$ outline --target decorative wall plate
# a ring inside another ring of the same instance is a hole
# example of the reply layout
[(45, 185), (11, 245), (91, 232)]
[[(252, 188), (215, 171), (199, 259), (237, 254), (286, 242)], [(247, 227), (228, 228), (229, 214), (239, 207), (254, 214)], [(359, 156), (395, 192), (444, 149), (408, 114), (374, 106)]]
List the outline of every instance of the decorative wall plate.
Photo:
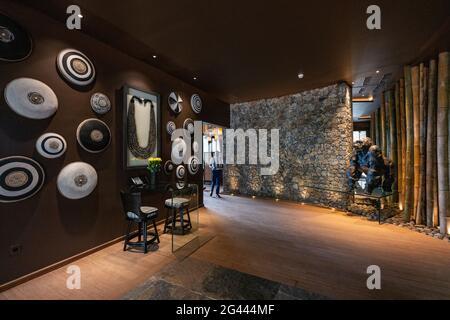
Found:
[(78, 126), (77, 133), (77, 140), (81, 147), (85, 150), (92, 153), (99, 153), (105, 150), (109, 146), (111, 139), (111, 133), (109, 127), (103, 121), (93, 118), (84, 121)]
[(96, 93), (91, 96), (90, 104), (91, 103), (92, 110), (96, 113), (101, 115), (105, 114), (110, 111), (111, 107), (111, 103), (109, 99), (105, 94), (100, 93)]
[(8, 17), (0, 13), (0, 61), (14, 62), (21, 61), (29, 57), (32, 51), (32, 41), (28, 33), (19, 25)]
[(9, 107), (16, 113), (24, 117), (31, 119), (45, 119), (50, 117), (58, 110), (58, 101), (57, 97), (51, 88), (41, 81), (29, 78), (19, 78), (12, 81), (6, 85), (4, 93), (5, 100)]
[(84, 198), (91, 194), (97, 185), (98, 179), (97, 173), (95, 169), (90, 165), (86, 163), (82, 162), (75, 162), (68, 165), (62, 169), (58, 176), (57, 181), (57, 186), (60, 193), (66, 198), (75, 200)]
[(200, 163), (199, 159), (195, 156), (191, 156), (188, 163), (188, 169), (190, 174), (193, 175), (197, 174), (200, 168)]
[(192, 135), (193, 135), (195, 130), (194, 121), (190, 118), (188, 118), (184, 121), (183, 128), (186, 130)]
[(52, 159), (61, 157), (65, 153), (67, 149), (67, 143), (65, 139), (61, 135), (54, 133), (46, 133), (39, 138), (36, 143), (36, 148), (39, 154), (44, 157)]
[(94, 65), (82, 52), (72, 49), (67, 49), (60, 52), (57, 58), (57, 63), (58, 69), (64, 79), (73, 84), (79, 86), (86, 86), (91, 84), (95, 79), (96, 74)]
[(169, 135), (173, 135), (172, 134), (176, 129), (176, 124), (172, 121), (168, 121), (166, 126), (167, 132)]
[(170, 175), (173, 171), (175, 167), (175, 166), (171, 160), (169, 160), (165, 162), (164, 167), (164, 171), (166, 175)]
[(186, 187), (186, 183), (183, 181), (180, 181), (176, 182), (176, 186), (178, 190), (179, 189), (180, 190), (185, 188)]
[(186, 172), (186, 170), (184, 166), (183, 165), (179, 165), (176, 169), (176, 177), (179, 179), (184, 179)]
[(191, 106), (193, 111), (197, 114), (201, 113), (202, 109), (202, 101), (199, 95), (197, 94), (195, 94), (191, 96)]
[(181, 138), (178, 138), (173, 141), (172, 146), (172, 151), (171, 153), (172, 161), (176, 163), (180, 163), (182, 162), (187, 151), (187, 146), (185, 141)]
[(42, 187), (44, 183), (45, 177), (44, 171), (40, 164), (30, 158), (18, 156), (17, 156), (0, 159), (0, 202), (3, 203), (15, 202), (27, 199), (35, 195)]
[(182, 104), (183, 100), (182, 100), (181, 96), (174, 92), (171, 92), (168, 98), (168, 103), (170, 108), (174, 113), (179, 114), (182, 110)]

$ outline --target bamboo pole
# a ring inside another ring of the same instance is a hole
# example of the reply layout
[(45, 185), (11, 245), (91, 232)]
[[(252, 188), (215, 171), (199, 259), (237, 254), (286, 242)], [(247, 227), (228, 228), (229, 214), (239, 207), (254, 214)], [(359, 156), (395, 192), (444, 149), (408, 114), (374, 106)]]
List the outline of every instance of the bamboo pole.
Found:
[(380, 115), (379, 117), (380, 112), (379, 107), (375, 112), (375, 140), (374, 144), (375, 144), (379, 145), (380, 141), (380, 129), (379, 131), (380, 125), (379, 126), (380, 121)]
[(375, 127), (374, 129), (375, 125), (375, 114), (373, 111), (370, 116), (370, 137), (374, 142), (374, 138), (375, 134), (374, 135)]
[(436, 147), (436, 61), (431, 59), (429, 67), (428, 96), (427, 128), (426, 151), (426, 219), (428, 228), (438, 225), (437, 188), (436, 178), (437, 174)]
[(411, 68), (412, 93), (413, 95), (413, 128), (414, 140), (413, 144), (414, 164), (414, 202), (413, 200), (414, 208), (414, 213), (411, 218), (415, 221), (417, 209), (419, 197), (420, 175), (420, 115), (419, 82), (420, 84), (419, 75), (419, 67), (417, 66)]
[(416, 219), (416, 223), (421, 224), (426, 224), (426, 175), (426, 128), (427, 123), (426, 120), (427, 110), (428, 78), (428, 69), (422, 62), (419, 69), (420, 71), (419, 82), (420, 80), (419, 95), (419, 125), (420, 129), (419, 138), (419, 151), (420, 157), (419, 164), (420, 162), (419, 173), (419, 189), (417, 203)]
[(448, 131), (449, 127), (448, 123), (449, 97), (449, 52), (444, 52), (439, 55), (438, 76), (438, 98), (437, 121), (437, 152), (438, 174), (438, 190), (439, 212), (439, 221), (441, 234), (447, 234), (447, 217), (449, 210), (449, 175), (448, 161), (449, 157), (448, 152)]
[(404, 218), (405, 222), (411, 221), (410, 220), (414, 211), (414, 141), (413, 112), (413, 111), (411, 69), (411, 67), (407, 66), (404, 69), (405, 104), (406, 144), (406, 150), (405, 181), (405, 199)]
[[(390, 159), (394, 164), (394, 168), (395, 172), (393, 173), (395, 178), (394, 183), (392, 187), (394, 191), (398, 191), (397, 164), (397, 144), (396, 117), (395, 108), (394, 93), (391, 89), (387, 93), (388, 116), (389, 122), (389, 150)], [(394, 192), (393, 200), (394, 204), (398, 202), (398, 193)]]
[(400, 104), (401, 122), (401, 131), (402, 137), (401, 135), (402, 145), (402, 158), (401, 156), (402, 162), (402, 188), (403, 200), (401, 209), (403, 210), (405, 208), (406, 182), (406, 174), (407, 142), (406, 118), (405, 101), (405, 91), (404, 80), (402, 77), (399, 82), (399, 100)]
[(380, 135), (381, 149), (384, 157), (385, 156), (387, 155), (387, 151), (386, 130), (386, 116), (385, 99), (385, 95), (383, 91), (381, 98), (380, 115)]
[(395, 85), (394, 97), (395, 101), (394, 103), (395, 107), (396, 129), (396, 139), (397, 147), (395, 151), (397, 154), (397, 159), (396, 164), (397, 172), (396, 176), (397, 180), (397, 184), (399, 207), (403, 209), (403, 188), (402, 157), (402, 141), (401, 116), (400, 103), (399, 99), (400, 95), (399, 83), (397, 82)]

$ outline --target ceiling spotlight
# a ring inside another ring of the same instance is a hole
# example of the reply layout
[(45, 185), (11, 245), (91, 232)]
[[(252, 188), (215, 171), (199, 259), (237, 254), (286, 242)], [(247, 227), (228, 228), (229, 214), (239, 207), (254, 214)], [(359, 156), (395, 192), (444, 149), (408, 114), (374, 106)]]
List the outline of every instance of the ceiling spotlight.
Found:
[(376, 70), (376, 73), (379, 74), (380, 72), (380, 70)]
[(304, 74), (303, 73), (299, 73), (298, 76), (299, 79), (303, 79), (304, 78)]
[(193, 80), (197, 80), (197, 77), (193, 77)]
[(155, 55), (152, 56), (154, 60), (155, 59), (158, 57)]

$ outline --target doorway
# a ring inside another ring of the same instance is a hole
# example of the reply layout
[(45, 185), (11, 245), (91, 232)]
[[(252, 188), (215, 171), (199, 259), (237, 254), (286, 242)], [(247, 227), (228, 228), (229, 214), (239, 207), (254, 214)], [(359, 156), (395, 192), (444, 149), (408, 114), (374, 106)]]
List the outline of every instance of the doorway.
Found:
[[(214, 124), (203, 122), (203, 159), (204, 173), (203, 180), (205, 192), (211, 192), (212, 180), (212, 170), (210, 166), (213, 154), (216, 159), (218, 165), (222, 168), (224, 168), (224, 132), (225, 128), (221, 126)], [(223, 170), (220, 178), (221, 186), (223, 185)]]

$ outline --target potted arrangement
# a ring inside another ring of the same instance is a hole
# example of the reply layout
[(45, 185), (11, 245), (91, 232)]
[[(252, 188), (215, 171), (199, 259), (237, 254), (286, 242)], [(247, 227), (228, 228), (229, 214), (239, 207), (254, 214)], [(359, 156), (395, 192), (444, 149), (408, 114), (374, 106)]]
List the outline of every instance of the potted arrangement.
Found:
[(151, 157), (153, 158), (149, 158), (148, 161), (147, 170), (149, 171), (150, 179), (150, 185), (151, 187), (155, 187), (156, 183), (156, 176), (157, 172), (159, 172), (161, 168), (162, 159), (157, 157)]

